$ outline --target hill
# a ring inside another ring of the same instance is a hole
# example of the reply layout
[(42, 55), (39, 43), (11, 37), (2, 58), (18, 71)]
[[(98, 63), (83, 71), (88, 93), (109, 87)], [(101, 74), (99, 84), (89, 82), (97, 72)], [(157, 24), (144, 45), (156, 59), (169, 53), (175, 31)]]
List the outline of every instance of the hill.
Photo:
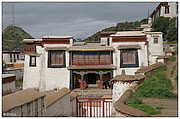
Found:
[(23, 39), (27, 38), (31, 38), (33, 37), (21, 28), (16, 26), (9, 26), (4, 29), (2, 34), (3, 44), (2, 46), (3, 50), (9, 50), (7, 51), (16, 50), (21, 50), (21, 49), (23, 46)]
[(137, 30), (138, 26), (139, 28), (141, 24), (147, 23), (147, 19), (142, 19), (144, 20), (132, 22), (125, 22), (119, 23), (115, 26), (110, 27), (106, 28), (101, 31), (99, 31), (91, 36), (85, 39), (84, 41), (89, 42), (98, 42), (100, 38), (100, 32), (107, 32), (116, 31), (114, 32), (121, 31), (125, 31), (129, 30), (127, 31)]

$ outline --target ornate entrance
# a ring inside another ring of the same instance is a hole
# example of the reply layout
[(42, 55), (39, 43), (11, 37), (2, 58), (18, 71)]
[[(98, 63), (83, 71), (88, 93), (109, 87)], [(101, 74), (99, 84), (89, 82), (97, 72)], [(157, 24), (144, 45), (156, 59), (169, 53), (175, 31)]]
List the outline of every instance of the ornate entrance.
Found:
[(106, 79), (106, 81), (111, 79), (113, 75), (111, 74), (113, 73), (112, 70), (74, 70), (76, 71), (72, 71), (71, 85), (71, 89), (78, 88), (84, 89), (88, 87), (88, 84), (98, 84), (96, 85), (100, 88), (103, 88), (103, 83)]

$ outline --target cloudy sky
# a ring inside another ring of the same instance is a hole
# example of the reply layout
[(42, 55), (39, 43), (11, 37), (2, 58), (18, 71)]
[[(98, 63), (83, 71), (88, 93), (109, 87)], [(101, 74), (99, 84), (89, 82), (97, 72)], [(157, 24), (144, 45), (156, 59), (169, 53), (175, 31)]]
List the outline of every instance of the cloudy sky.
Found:
[[(75, 38), (79, 38), (83, 39), (93, 34), (98, 31), (110, 26), (115, 26), (118, 22), (131, 21), (140, 20), (148, 16), (148, 10), (150, 14), (159, 3), (122, 3), (117, 3), (13, 3), (14, 5), (15, 25), (21, 27), (35, 38), (39, 38), (46, 35), (71, 35), (75, 37)], [(12, 7), (12, 3), (6, 3), (4, 2), (2, 7), (3, 11), (3, 28), (5, 28), (12, 23)]]

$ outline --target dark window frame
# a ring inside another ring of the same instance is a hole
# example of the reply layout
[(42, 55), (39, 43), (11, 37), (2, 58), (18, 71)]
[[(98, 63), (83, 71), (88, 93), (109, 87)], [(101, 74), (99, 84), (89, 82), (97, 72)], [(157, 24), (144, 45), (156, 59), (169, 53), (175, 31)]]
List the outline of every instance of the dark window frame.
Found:
[(158, 44), (159, 42), (159, 41), (158, 37), (154, 37), (153, 42), (154, 44)]
[[(65, 50), (49, 50), (48, 53), (48, 68), (65, 68), (66, 66), (66, 59)], [(51, 56), (52, 52), (63, 52), (63, 58), (64, 64), (60, 65), (56, 65), (56, 66), (51, 65)]]
[(107, 41), (107, 46), (110, 46), (110, 38), (108, 36)]
[[(32, 67), (36, 67), (36, 56), (30, 56), (29, 66)], [(32, 64), (32, 58), (35, 58), (35, 64)]]
[(165, 6), (165, 14), (169, 14), (169, 6)]
[[(120, 50), (120, 68), (134, 68), (139, 67), (139, 60), (138, 53), (138, 49), (129, 49), (125, 50)], [(127, 50), (132, 51), (136, 51), (135, 53), (136, 57), (135, 55), (136, 58), (135, 59), (136, 61), (135, 62), (137, 63), (133, 64), (123, 64), (123, 60), (122, 56), (124, 55), (122, 55), (124, 51), (129, 51)]]

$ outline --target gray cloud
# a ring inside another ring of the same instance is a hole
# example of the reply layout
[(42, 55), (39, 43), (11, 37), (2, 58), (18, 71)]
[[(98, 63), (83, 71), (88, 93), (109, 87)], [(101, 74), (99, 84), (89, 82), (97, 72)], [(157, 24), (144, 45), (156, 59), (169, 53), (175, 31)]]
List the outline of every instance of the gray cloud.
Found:
[[(148, 16), (148, 8), (150, 12), (159, 4), (157, 3), (14, 3), (15, 9), (15, 25), (19, 26), (23, 28), (27, 31), (34, 37), (41, 37), (44, 35), (72, 35), (77, 38), (84, 38), (104, 28), (114, 25), (119, 22), (125, 21), (129, 21), (140, 20)], [(3, 29), (10, 24), (12, 24), (12, 3), (8, 3), (4, 2), (3, 5)]]

